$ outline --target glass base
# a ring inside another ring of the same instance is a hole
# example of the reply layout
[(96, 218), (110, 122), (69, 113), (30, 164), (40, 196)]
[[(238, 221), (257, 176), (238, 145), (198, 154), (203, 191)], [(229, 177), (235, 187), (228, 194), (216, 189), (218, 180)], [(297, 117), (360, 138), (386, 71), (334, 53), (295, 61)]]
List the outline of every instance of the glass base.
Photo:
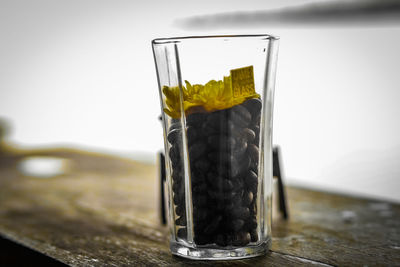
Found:
[(223, 248), (216, 246), (206, 246), (193, 247), (187, 246), (181, 242), (171, 241), (170, 243), (170, 247), (172, 254), (182, 257), (194, 260), (228, 260), (248, 258), (264, 255), (269, 250), (271, 243), (270, 238), (265, 242), (260, 244), (254, 245), (250, 245), (243, 247), (232, 247), (223, 249)]

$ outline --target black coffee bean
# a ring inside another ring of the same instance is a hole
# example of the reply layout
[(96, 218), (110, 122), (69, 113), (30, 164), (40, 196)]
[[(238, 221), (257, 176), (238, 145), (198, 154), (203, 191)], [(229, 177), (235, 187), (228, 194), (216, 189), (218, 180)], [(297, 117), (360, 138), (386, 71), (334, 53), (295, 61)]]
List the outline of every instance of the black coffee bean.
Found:
[(240, 232), (236, 235), (235, 236), (233, 242), (232, 242), (234, 246), (244, 246), (248, 244), (251, 240), (251, 238), (250, 233), (246, 232)]
[[(217, 170), (224, 165), (230, 165), (231, 163), (234, 159), (231, 153), (221, 151), (213, 151), (215, 152), (210, 152), (207, 156), (207, 157), (214, 166), (217, 166)], [(225, 169), (225, 166), (224, 167)]]
[(228, 169), (225, 165), (227, 164), (216, 164), (215, 169), (216, 172), (218, 176), (225, 177), (229, 177), (229, 171), (230, 173), (229, 167)]
[(254, 141), (255, 137), (255, 133), (252, 129), (248, 128), (239, 128), (234, 132), (231, 134), (234, 136), (235, 140), (241, 140), (246, 142), (251, 143)]
[(256, 229), (254, 229), (250, 232), (251, 238), (251, 242), (257, 242), (258, 240), (258, 234)]
[(250, 171), (251, 170), (257, 174), (258, 174), (258, 162), (255, 162), (251, 161), (250, 167)]
[(178, 228), (177, 235), (178, 237), (182, 239), (186, 239), (187, 237), (187, 229), (185, 228), (180, 228), (179, 230)]
[[(252, 214), (256, 214), (257, 212), (257, 206), (255, 202), (254, 202), (252, 203), (251, 204), (249, 208), (251, 213)], [(256, 194), (254, 194), (255, 196), (256, 199)]]
[(258, 177), (253, 171), (249, 171), (246, 177), (245, 182), (246, 185), (248, 189), (254, 193), (258, 192), (257, 191), (258, 183)]
[(191, 161), (193, 162), (195, 161), (203, 155), (206, 150), (206, 146), (204, 143), (200, 142), (196, 142), (196, 143), (190, 146), (189, 149), (189, 156)]
[(232, 155), (236, 158), (240, 158), (244, 154), (247, 149), (248, 145), (246, 141), (242, 139), (238, 139), (240, 140), (236, 140), (236, 145), (232, 153)]
[(244, 184), (244, 182), (242, 178), (240, 177), (235, 177), (237, 178), (232, 178), (231, 180), (235, 189), (235, 190), (239, 190), (243, 188)]
[(229, 180), (218, 176), (218, 177), (213, 179), (212, 181), (210, 178), (210, 184), (212, 188), (217, 192), (214, 192), (220, 194), (224, 194), (226, 195), (218, 198), (229, 198), (230, 196), (222, 192), (230, 192), (235, 193), (231, 190), (234, 188), (233, 183)]
[(218, 201), (214, 203), (213, 206), (217, 212), (225, 211), (227, 208), (227, 204), (221, 201)]
[(192, 170), (191, 180), (192, 184), (192, 186), (194, 186), (202, 184), (206, 182), (206, 177), (204, 173), (202, 172)]
[(207, 140), (209, 145), (213, 148), (219, 148), (221, 141), (221, 140), (223, 137), (219, 135), (213, 135), (209, 136)]
[(231, 211), (231, 215), (235, 218), (242, 219), (242, 220), (246, 220), (250, 215), (250, 213), (249, 208), (245, 207), (237, 207), (237, 208)]
[(235, 132), (239, 129), (231, 119), (230, 118), (227, 122), (226, 127), (223, 128), (219, 131), (226, 134), (231, 134)]
[(253, 143), (257, 145), (257, 146), (259, 145), (260, 135), (260, 128), (259, 126), (256, 126), (252, 127), (253, 132), (254, 130), (255, 136), (255, 140), (254, 138)]
[(235, 206), (239, 205), (241, 202), (242, 195), (241, 197), (242, 192), (241, 190), (237, 191), (235, 187), (232, 191), (228, 191), (224, 192), (225, 197), (223, 198), (226, 200), (232, 202)]
[(181, 125), (180, 120), (174, 119), (171, 122), (171, 124), (168, 131), (170, 132), (176, 129), (180, 129), (182, 128)]
[(174, 169), (172, 175), (173, 180), (175, 183), (179, 183), (183, 180), (182, 179), (183, 174), (178, 170)]
[(253, 144), (249, 144), (247, 147), (247, 151), (250, 158), (252, 162), (257, 163), (258, 166), (259, 158), (259, 150), (257, 146)]
[[(196, 223), (197, 228), (202, 228), (200, 222), (207, 220), (209, 215), (208, 209), (206, 208), (195, 206), (193, 209), (193, 219), (197, 224)], [(203, 228), (205, 228), (204, 226)]]
[(212, 162), (215, 164), (219, 159), (219, 153), (217, 152), (211, 152), (207, 154), (207, 158)]
[(217, 202), (221, 205), (224, 205), (224, 209), (223, 207), (224, 213), (227, 217), (228, 218), (232, 217), (230, 216), (230, 212), (238, 206), (234, 201), (230, 200), (226, 200), (226, 201)]
[(230, 180), (226, 179), (223, 179), (222, 182), (222, 190), (225, 191), (230, 191), (234, 188), (233, 184)]
[(244, 137), (247, 141), (248, 143), (252, 143), (254, 141), (255, 137), (255, 132), (252, 130), (248, 128), (245, 128), (242, 133), (243, 133)]
[(184, 193), (184, 183), (174, 182), (173, 181), (172, 189), (175, 194), (180, 194)]
[(206, 228), (205, 227), (204, 233), (209, 235), (213, 233), (217, 229), (219, 225), (222, 220), (222, 216), (220, 215), (215, 217), (213, 218), (215, 219), (211, 220), (211, 221)]
[(184, 216), (185, 212), (185, 207), (184, 203), (181, 204), (176, 206), (175, 211), (178, 216)]
[(207, 140), (209, 145), (215, 150), (217, 150), (223, 152), (227, 152), (235, 147), (236, 143), (236, 141), (233, 137), (224, 135), (211, 135), (213, 136), (209, 136)]
[(225, 237), (226, 239), (227, 246), (231, 246), (234, 239), (234, 235), (232, 234), (227, 233)]
[(254, 196), (252, 192), (250, 190), (249, 192), (245, 192), (243, 196), (243, 204), (247, 206), (251, 204), (253, 202), (253, 198)]
[(179, 129), (175, 129), (171, 130), (168, 134), (167, 139), (170, 144), (174, 144), (177, 141), (181, 134), (181, 130)]
[(205, 136), (209, 136), (215, 134), (219, 133), (217, 132), (219, 131), (215, 129), (208, 123), (206, 122), (202, 124), (201, 129), (203, 135)]
[(253, 115), (255, 115), (260, 113), (262, 107), (262, 103), (260, 99), (256, 98), (255, 98), (245, 101), (242, 105)]
[(258, 125), (254, 125), (252, 128), (252, 129), (256, 135), (256, 137), (259, 135), (260, 131), (260, 126)]
[(184, 194), (174, 194), (173, 199), (174, 204), (176, 205), (180, 205), (184, 203)]
[(198, 245), (203, 245), (211, 243), (211, 237), (208, 236), (203, 233), (197, 233), (199, 234), (195, 234), (194, 238), (194, 242)]
[(240, 219), (236, 219), (232, 221), (231, 222), (231, 229), (236, 232), (241, 229), (244, 225), (245, 224), (244, 220)]
[(208, 190), (207, 193), (209, 197), (209, 199), (213, 199), (214, 200), (220, 201), (220, 197), (221, 197), (219, 192), (212, 190)]
[(175, 162), (179, 161), (179, 156), (176, 151), (176, 149), (173, 145), (172, 148), (171, 146), (168, 152), (169, 156), (169, 157), (171, 161), (171, 162)]
[(182, 174), (182, 175), (180, 175), (183, 177), (183, 169), (182, 165), (180, 161), (171, 161), (171, 164), (172, 170), (178, 173)]
[(213, 112), (208, 116), (207, 121), (208, 124), (215, 129), (220, 129), (222, 125), (225, 125), (226, 123), (227, 118), (227, 114), (225, 110), (219, 110), (221, 111), (217, 111)]
[(204, 122), (208, 115), (205, 113), (192, 113), (186, 117), (186, 124), (189, 126), (198, 126)]
[(243, 191), (242, 190), (236, 191), (236, 187), (234, 193), (234, 194), (230, 201), (233, 206), (229, 205), (229, 210), (227, 206), (227, 212), (231, 215), (232, 215), (232, 211), (236, 209), (241, 206), (242, 206)]
[(214, 180), (216, 176), (217, 178), (218, 174), (212, 169), (204, 176), (206, 176), (206, 180), (210, 183), (214, 182), (213, 181), (213, 178)]
[(250, 158), (246, 156), (239, 160), (232, 161), (231, 170), (231, 174), (232, 178), (234, 178), (248, 171), (249, 168), (251, 163)]
[(221, 176), (217, 176), (212, 178), (211, 177), (208, 179), (208, 183), (213, 190), (217, 193), (222, 191), (223, 178)]
[(257, 227), (257, 220), (255, 215), (254, 215), (250, 218), (251, 219), (247, 221), (247, 225), (248, 229), (256, 229)]
[(219, 175), (218, 177), (218, 174), (212, 171), (211, 171), (207, 173), (206, 177), (208, 184), (212, 185), (215, 184), (215, 181), (221, 179)]
[(251, 113), (244, 107), (240, 105), (236, 105), (230, 109), (230, 120), (235, 124), (240, 127), (244, 128), (248, 126), (251, 122), (252, 118)]
[(220, 191), (214, 192), (215, 194), (215, 198), (219, 201), (226, 201), (234, 203), (236, 203), (236, 199), (239, 198), (240, 200), (240, 197), (238, 197), (238, 193), (234, 191), (224, 191), (226, 192)]
[[(227, 121), (226, 123), (215, 125), (217, 126), (210, 128), (213, 130), (205, 130), (205, 126), (204, 125), (203, 131), (204, 136), (221, 135), (219, 136), (229, 135), (230, 131), (231, 133), (232, 122)], [(207, 124), (209, 123), (205, 124), (205, 125), (209, 125)]]
[(213, 186), (213, 184), (217, 183), (215, 182), (221, 179), (223, 178), (216, 172), (215, 168), (211, 168), (207, 174), (206, 175), (208, 184)]
[(176, 162), (180, 161), (180, 157), (181, 153), (180, 148), (178, 145), (174, 145), (170, 148), (169, 153), (169, 154), (171, 161), (176, 163)]
[(258, 136), (260, 135), (256, 136), (255, 141), (254, 139), (253, 143), (259, 145), (260, 143), (260, 136)]
[(172, 169), (175, 170), (182, 170), (182, 168), (181, 161), (177, 160), (173, 160), (175, 161), (172, 161)]
[(224, 247), (228, 245), (226, 236), (222, 234), (218, 234), (215, 239), (215, 243), (219, 246)]
[(198, 159), (194, 164), (194, 167), (200, 172), (205, 173), (209, 170), (210, 166), (210, 162), (207, 160), (203, 158), (200, 158), (202, 159)]
[(215, 134), (223, 134), (227, 135), (231, 133), (235, 132), (238, 126), (235, 125), (234, 122), (229, 119), (228, 120), (222, 123), (211, 125), (210, 122), (207, 122), (202, 125), (202, 134), (206, 136), (209, 136)]
[(260, 125), (261, 119), (261, 114), (258, 115), (253, 117), (253, 119), (252, 124), (258, 126)]
[(188, 127), (187, 130), (187, 134), (188, 144), (190, 145), (194, 143), (197, 139), (200, 134), (199, 134), (197, 129), (193, 127)]
[(207, 206), (208, 202), (208, 199), (206, 194), (208, 193), (204, 192), (203, 194), (197, 195), (193, 195), (193, 205), (197, 207), (203, 207)]
[(192, 191), (194, 193), (202, 194), (206, 192), (207, 190), (207, 185), (206, 183), (202, 183), (196, 186), (194, 186), (192, 185), (193, 188)]
[(224, 199), (224, 194), (221, 192), (212, 190), (208, 190), (208, 192), (207, 192), (209, 197), (214, 200), (219, 201), (223, 201)]
[(255, 173), (256, 173), (257, 177), (258, 175), (258, 164), (253, 164), (252, 162), (250, 169), (251, 170)]
[(179, 218), (175, 220), (175, 224), (178, 225), (182, 226), (186, 226), (186, 216), (183, 216), (179, 217)]

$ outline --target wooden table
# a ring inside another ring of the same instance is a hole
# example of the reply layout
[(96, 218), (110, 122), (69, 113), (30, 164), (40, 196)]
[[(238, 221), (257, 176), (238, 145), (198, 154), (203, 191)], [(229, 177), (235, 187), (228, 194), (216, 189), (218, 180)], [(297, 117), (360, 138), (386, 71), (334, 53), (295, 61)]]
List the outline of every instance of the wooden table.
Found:
[[(26, 151), (6, 150), (0, 153), (0, 236), (36, 251), (47, 257), (72, 266), (211, 266), (287, 266), (291, 265), (340, 266), (354, 266), (371, 265), (400, 266), (400, 205), (376, 200), (358, 198), (291, 187), (287, 188), (290, 216), (289, 222), (277, 219), (273, 222), (272, 250), (266, 256), (243, 260), (213, 262), (205, 261), (193, 261), (173, 256), (169, 252), (166, 228), (159, 224), (158, 212), (158, 188), (157, 171), (155, 166), (115, 157), (68, 149), (48, 149), (50, 150)], [(64, 173), (51, 178), (37, 178), (29, 176), (18, 168), (24, 160), (34, 156), (49, 156), (64, 159), (67, 165)]]

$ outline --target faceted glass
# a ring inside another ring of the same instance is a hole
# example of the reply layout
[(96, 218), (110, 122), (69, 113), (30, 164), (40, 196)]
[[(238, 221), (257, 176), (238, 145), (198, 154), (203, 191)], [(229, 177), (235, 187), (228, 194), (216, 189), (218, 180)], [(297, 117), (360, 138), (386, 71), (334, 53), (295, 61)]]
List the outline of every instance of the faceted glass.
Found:
[(275, 75), (278, 47), (278, 38), (268, 35), (242, 35), (240, 36), (209, 36), (155, 39), (152, 43), (159, 87), (163, 124), (166, 159), (166, 171), (168, 199), (168, 222), (170, 229), (170, 247), (173, 254), (194, 259), (228, 259), (252, 257), (263, 254), (268, 250), (271, 240), (272, 151), (272, 116)]

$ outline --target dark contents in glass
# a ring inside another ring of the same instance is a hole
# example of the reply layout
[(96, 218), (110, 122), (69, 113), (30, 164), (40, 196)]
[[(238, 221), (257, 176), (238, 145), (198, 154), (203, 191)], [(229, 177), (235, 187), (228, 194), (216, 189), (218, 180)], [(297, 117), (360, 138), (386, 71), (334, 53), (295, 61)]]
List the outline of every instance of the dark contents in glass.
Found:
[[(189, 154), (192, 188), (194, 241), (197, 245), (216, 244), (221, 247), (232, 246), (244, 246), (250, 242), (258, 241), (257, 226), (257, 204), (258, 172), (260, 132), (261, 102), (257, 97), (230, 108), (207, 113), (192, 113), (186, 117), (188, 150)], [(169, 152), (172, 168), (172, 179), (173, 201), (175, 205), (176, 219), (175, 223), (180, 227), (177, 233), (177, 237), (185, 239), (187, 234), (186, 223), (183, 159), (180, 123), (174, 119), (166, 137), (171, 145)]]

